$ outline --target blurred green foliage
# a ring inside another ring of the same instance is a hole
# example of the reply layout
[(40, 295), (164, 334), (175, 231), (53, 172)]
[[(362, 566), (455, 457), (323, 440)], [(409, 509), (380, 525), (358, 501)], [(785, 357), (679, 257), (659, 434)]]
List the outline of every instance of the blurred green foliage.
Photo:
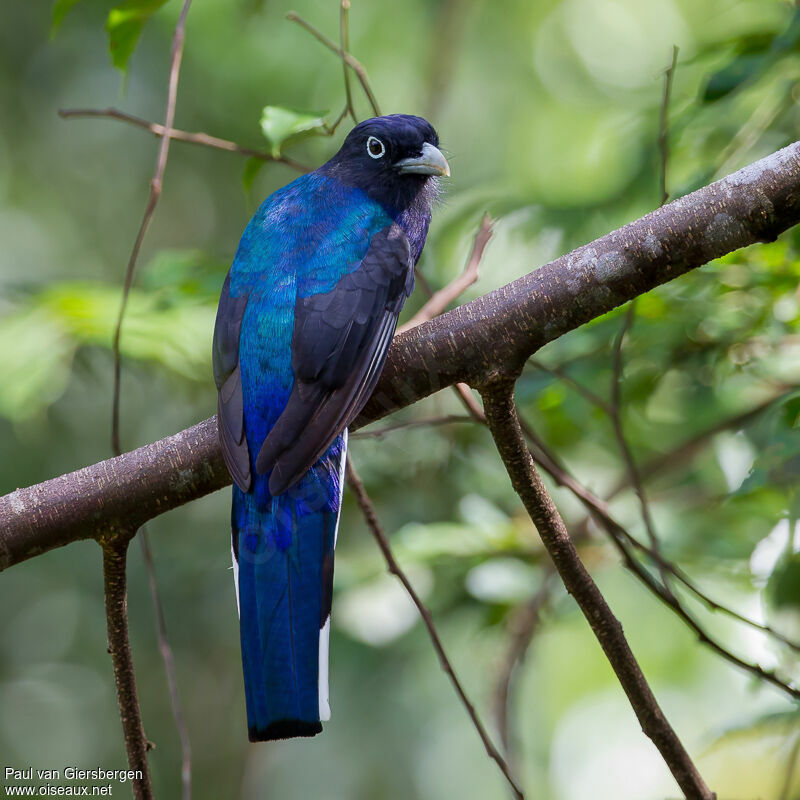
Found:
[[(552, 0), (491, 4), (475, 0), (352, 3), (350, 40), (386, 112), (422, 113), (436, 125), (453, 169), (420, 267), (432, 285), (443, 285), (460, 271), (484, 210), (498, 219), (478, 282), (463, 299), (482, 294), (655, 207), (659, 201), (658, 117), (663, 74), (675, 43), (681, 48), (671, 103), (668, 186), (675, 197), (798, 139), (799, 12), (778, 0)], [(124, 267), (145, 203), (158, 143), (145, 132), (110, 120), (59, 121), (57, 108), (118, 106), (150, 120), (162, 120), (171, 37), (180, 3), (59, 0), (49, 4), (5, 3), (0, 15), (0, 492), (37, 482), (109, 456), (111, 339)], [(624, 347), (624, 425), (639, 463), (674, 453), (646, 483), (664, 550), (714, 598), (800, 639), (798, 504), (800, 345), (800, 234), (793, 230), (775, 242), (735, 253), (641, 298)], [(352, 500), (346, 499), (339, 543), (331, 659), (333, 719), (317, 739), (258, 746), (247, 744), (229, 551), (228, 492), (221, 492), (153, 521), (152, 539), (193, 751), (196, 798), (501, 798), (507, 793), (449, 688), (410, 602), (385, 571)], [(515, 610), (539, 589), (544, 573), (542, 552), (484, 430), (462, 422), (433, 428), (409, 428), (355, 441), (351, 450), (410, 576), (430, 606), (467, 688), (486, 716)], [(214, 412), (209, 345), (218, 290), (254, 203), (295, 176), (288, 167), (173, 142), (160, 205), (145, 245), (123, 332), (123, 442), (130, 448), (171, 433)], [(121, 768), (125, 762), (105, 641), (99, 551), (82, 542), (11, 569), (0, 580), (0, 764)], [(644, 738), (602, 654), (570, 598), (557, 589), (514, 687), (512, 721), (518, 768), (531, 797), (653, 800), (677, 794), (667, 770)], [(338, 59), (284, 17), (285, 3), (205, 0), (190, 10), (175, 124), (316, 165), (336, 151), (347, 122), (331, 137), (295, 134), (322, 129), (322, 116), (288, 109), (341, 108), (345, 99)], [(582, 549), (668, 714), (719, 797), (800, 798), (800, 769), (781, 795), (799, 729), (795, 704), (717, 659), (626, 572), (599, 533)], [(625, 473), (607, 415), (566, 382), (530, 365), (518, 383), (520, 411), (584, 484), (601, 495), (624, 483)], [(179, 796), (179, 757), (141, 560), (133, 548), (130, 583), (132, 639), (157, 796)], [(609, 400), (612, 344), (623, 320), (619, 310), (551, 344), (536, 357)], [(703, 624), (736, 653), (797, 680), (796, 653), (687, 599)], [(456, 398), (445, 391), (378, 425), (462, 412)], [(303, 0), (292, 7), (332, 37), (338, 29), (338, 3)], [(635, 496), (624, 488), (611, 503), (613, 515), (644, 539)], [(570, 527), (582, 524), (583, 511), (568, 493), (552, 487)], [(773, 398), (761, 415), (728, 428), (719, 424)], [(353, 83), (357, 110), (366, 117), (369, 106)], [(676, 448), (699, 437), (689, 456)]]

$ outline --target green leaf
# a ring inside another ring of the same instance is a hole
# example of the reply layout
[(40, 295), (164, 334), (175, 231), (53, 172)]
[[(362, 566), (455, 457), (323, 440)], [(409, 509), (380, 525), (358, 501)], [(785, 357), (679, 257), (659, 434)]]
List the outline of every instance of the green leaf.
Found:
[(33, 418), (61, 395), (68, 382), (75, 345), (62, 325), (44, 310), (24, 308), (0, 318), (0, 370), (5, 377), (0, 383), (0, 416), (15, 421)]
[(113, 65), (124, 73), (127, 69), (128, 63), (137, 43), (145, 22), (159, 9), (164, 5), (167, 0), (126, 0), (120, 5), (110, 10), (106, 23), (106, 28), (109, 38), (109, 49)]
[(791, 609), (795, 611), (800, 610), (800, 553), (794, 553), (780, 558), (768, 580), (766, 590), (766, 596), (771, 606), (776, 609)]
[(61, 25), (65, 16), (81, 0), (56, 0), (56, 1), (53, 7), (52, 17), (51, 36), (55, 34)]
[(703, 102), (712, 103), (735, 91), (747, 83), (756, 80), (775, 64), (783, 54), (797, 49), (800, 44), (800, 9), (794, 13), (787, 29), (779, 35), (755, 34), (741, 38), (737, 45), (734, 57), (727, 65), (710, 76), (702, 95)]
[(306, 112), (275, 106), (264, 106), (260, 122), (262, 133), (270, 144), (272, 156), (276, 158), (280, 157), (282, 144), (289, 139), (303, 135), (324, 132), (325, 128), (324, 116), (328, 112)]

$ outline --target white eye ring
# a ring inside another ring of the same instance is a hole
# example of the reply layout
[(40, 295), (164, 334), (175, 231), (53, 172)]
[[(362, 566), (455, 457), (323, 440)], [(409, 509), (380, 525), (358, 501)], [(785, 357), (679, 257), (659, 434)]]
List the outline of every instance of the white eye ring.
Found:
[[(381, 140), (374, 136), (369, 136), (366, 145), (367, 152), (370, 157), (374, 159), (382, 158), (386, 151), (385, 146)], [(377, 150), (373, 148), (377, 145)]]

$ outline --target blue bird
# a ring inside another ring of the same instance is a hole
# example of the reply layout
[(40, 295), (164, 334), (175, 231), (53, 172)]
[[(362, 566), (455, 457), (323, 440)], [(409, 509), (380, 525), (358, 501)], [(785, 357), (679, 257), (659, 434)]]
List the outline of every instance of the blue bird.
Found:
[(214, 333), (213, 363), (218, 395), (218, 426), (223, 455), (233, 479), (232, 549), (238, 605), (249, 739), (259, 741), (316, 735), (330, 715), (328, 696), (328, 653), (333, 567), (347, 447), (347, 428), (367, 401), (383, 368), (400, 310), (414, 286), (414, 269), (426, 239), (439, 176), (449, 176), (449, 165), (438, 148), (438, 135), (427, 121), (415, 116), (394, 115), (366, 120), (353, 128), (335, 157), (266, 198), (247, 226), (222, 289)]

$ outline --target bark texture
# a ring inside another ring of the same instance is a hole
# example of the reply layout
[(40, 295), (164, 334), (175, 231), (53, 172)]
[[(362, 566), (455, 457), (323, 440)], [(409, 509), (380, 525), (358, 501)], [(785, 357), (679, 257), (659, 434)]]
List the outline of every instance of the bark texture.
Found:
[[(747, 245), (771, 240), (800, 221), (800, 143), (795, 143), (727, 177), (671, 203), (534, 271), (503, 287), (398, 336), (393, 343), (378, 387), (353, 428), (372, 422), (454, 383), (463, 382), (479, 387), (501, 376), (515, 376), (529, 357), (544, 344), (651, 289), (709, 261)], [(97, 537), (101, 531), (138, 526), (155, 516), (230, 483), (217, 443), (216, 420), (212, 417), (178, 434), (114, 458), (0, 498), (0, 570), (77, 539)]]

